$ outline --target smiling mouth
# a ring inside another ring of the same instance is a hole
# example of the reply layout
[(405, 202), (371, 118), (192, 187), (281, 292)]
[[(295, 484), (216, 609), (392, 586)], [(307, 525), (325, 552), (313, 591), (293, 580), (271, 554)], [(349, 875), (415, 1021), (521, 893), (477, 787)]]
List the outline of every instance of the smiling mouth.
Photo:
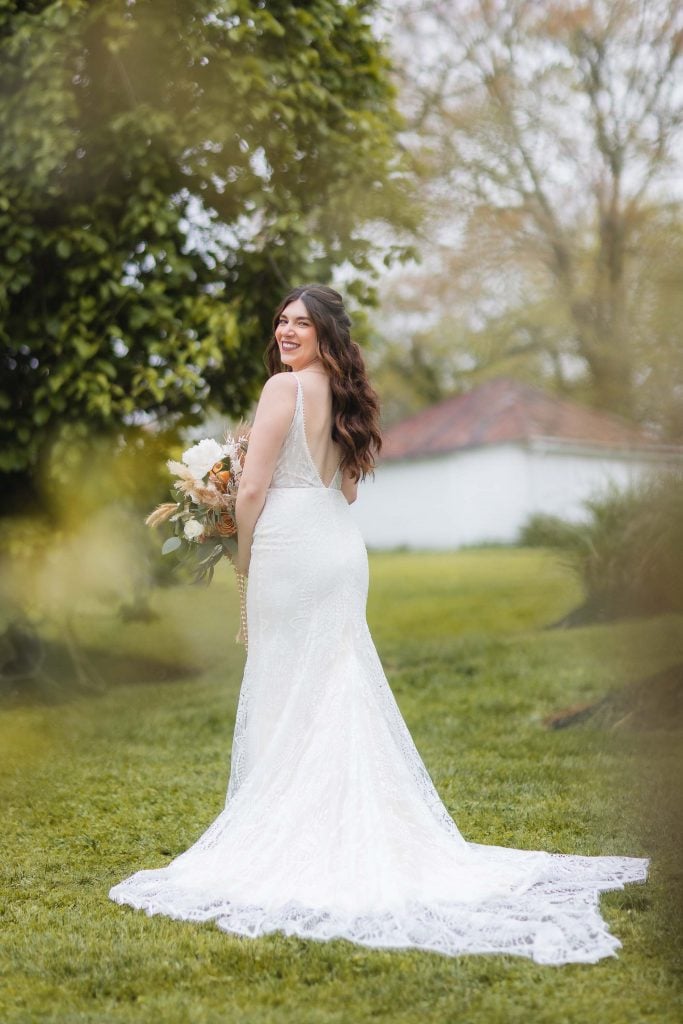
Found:
[(284, 341), (284, 339), (281, 343), (281, 347), (283, 351), (292, 351), (298, 348), (299, 344), (294, 342)]

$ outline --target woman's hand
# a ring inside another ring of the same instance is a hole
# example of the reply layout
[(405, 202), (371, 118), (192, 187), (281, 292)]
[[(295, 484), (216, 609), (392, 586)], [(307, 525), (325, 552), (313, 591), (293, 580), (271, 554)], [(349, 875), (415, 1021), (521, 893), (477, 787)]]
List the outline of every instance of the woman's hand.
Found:
[(243, 556), (241, 559), (239, 549), (232, 561), (234, 568), (238, 575), (248, 576), (249, 560)]

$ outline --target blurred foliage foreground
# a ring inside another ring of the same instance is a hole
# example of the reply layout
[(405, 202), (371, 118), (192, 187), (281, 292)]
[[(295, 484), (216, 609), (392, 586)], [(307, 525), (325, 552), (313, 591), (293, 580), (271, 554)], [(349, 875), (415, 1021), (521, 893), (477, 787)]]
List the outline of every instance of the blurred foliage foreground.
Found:
[[(319, 944), (277, 934), (254, 941), (222, 933), (210, 923), (197, 925), (148, 916), (108, 901), (109, 886), (139, 868), (162, 866), (197, 838), (223, 807), (244, 650), (233, 642), (238, 597), (226, 566), (209, 589), (166, 588), (155, 595), (156, 621), (119, 624), (104, 606), (88, 601), (76, 621), (88, 647), (112, 658), (114, 684), (101, 694), (52, 706), (7, 705), (0, 719), (0, 795), (4, 810), (0, 879), (2, 932), (0, 1014), (3, 1024), (37, 1024), (48, 1021), (119, 1024), (157, 1020), (170, 1024), (320, 1024), (324, 1021), (382, 1024), (465, 1022), (469, 1024), (584, 1024), (599, 1017), (601, 1024), (677, 1024), (677, 992), (672, 971), (680, 944), (677, 856), (680, 809), (676, 746), (681, 733), (595, 727), (594, 721), (560, 731), (543, 727), (549, 713), (564, 706), (594, 701), (610, 687), (651, 673), (683, 657), (680, 615), (562, 630), (542, 629), (577, 603), (578, 580), (546, 550), (491, 550), (443, 554), (385, 554), (372, 556), (369, 622), (395, 694), (431, 776), (464, 835), (474, 841), (558, 852), (652, 856), (649, 882), (604, 895), (600, 904), (610, 927), (623, 943), (617, 959), (552, 969), (511, 957), (470, 956), (452, 959), (424, 952), (368, 950), (340, 941)], [(191, 667), (197, 674), (162, 683), (144, 667), (151, 662)]]
[[(171, 479), (164, 460), (181, 452), (178, 444), (165, 448), (169, 436), (150, 432), (114, 447), (104, 439), (72, 448), (70, 462), (54, 474), (47, 466), (41, 488), (39, 514), (3, 517), (0, 532), (0, 693), (59, 700), (75, 692), (105, 689), (117, 656), (112, 650), (105, 658), (88, 650), (88, 639), (79, 628), (79, 617), (84, 609), (97, 609), (120, 628), (126, 622), (154, 620), (152, 589), (176, 581), (171, 562), (160, 557), (161, 536), (144, 526), (145, 515), (170, 489)], [(163, 678), (170, 669), (159, 664), (156, 677)]]

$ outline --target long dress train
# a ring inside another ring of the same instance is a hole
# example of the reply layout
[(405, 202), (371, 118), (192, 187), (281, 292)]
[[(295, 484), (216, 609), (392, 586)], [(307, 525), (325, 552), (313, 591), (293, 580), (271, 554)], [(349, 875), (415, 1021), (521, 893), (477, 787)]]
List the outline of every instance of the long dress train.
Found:
[(225, 808), (195, 844), (164, 868), (139, 871), (110, 889), (112, 901), (190, 922), (212, 919), (224, 931), (254, 937), (275, 931), (320, 940), (342, 938), (370, 947), (410, 947), (447, 954), (504, 953), (527, 956), (540, 963), (595, 962), (620, 948), (600, 914), (599, 893), (647, 879), (648, 858), (563, 855), (471, 843), (464, 839), (440, 799), (415, 746), (387, 682), (365, 621), (368, 570), (366, 549), (342, 492), (339, 469), (328, 486), (320, 478), (306, 443), (303, 390), (299, 377), (295, 410), (254, 535), (247, 598), (249, 649), (239, 698)]

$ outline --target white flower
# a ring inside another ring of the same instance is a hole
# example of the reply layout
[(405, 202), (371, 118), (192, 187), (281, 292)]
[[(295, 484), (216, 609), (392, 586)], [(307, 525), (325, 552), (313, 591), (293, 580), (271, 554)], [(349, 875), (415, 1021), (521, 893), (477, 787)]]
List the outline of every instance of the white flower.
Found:
[(188, 540), (195, 540), (203, 533), (204, 529), (202, 525), (198, 520), (191, 518), (185, 522), (183, 529), (185, 536)]
[(223, 458), (223, 452), (221, 447), (214, 439), (203, 439), (183, 453), (182, 461), (191, 471), (196, 480), (202, 480), (208, 473), (214, 464)]

